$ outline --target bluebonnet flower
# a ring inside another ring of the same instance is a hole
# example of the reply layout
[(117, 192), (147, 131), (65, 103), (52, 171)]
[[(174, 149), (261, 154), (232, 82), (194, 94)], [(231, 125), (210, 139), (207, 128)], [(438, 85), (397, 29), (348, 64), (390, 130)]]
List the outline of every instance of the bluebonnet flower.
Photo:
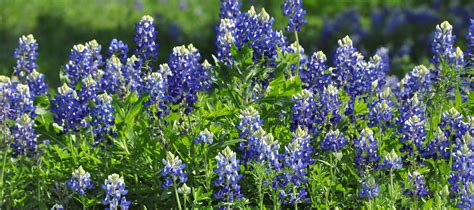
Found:
[(258, 160), (262, 161), (263, 162), (268, 162), (271, 168), (275, 170), (279, 170), (281, 166), (281, 164), (279, 161), (279, 156), (280, 158), (279, 151), (280, 145), (278, 141), (274, 139), (273, 135), (270, 133), (264, 136), (264, 137), (259, 140), (261, 140), (260, 145), (260, 154)]
[[(413, 115), (406, 121), (405, 122), (402, 129), (403, 129), (403, 135), (400, 139), (400, 142), (404, 144), (404, 146), (401, 150), (401, 152), (407, 152), (409, 156), (415, 155), (413, 154), (414, 150), (417, 149), (420, 154), (424, 153), (423, 143), (424, 144), (426, 137), (426, 133), (424, 123), (424, 117), (422, 116), (417, 115)], [(415, 148), (412, 147), (414, 146)]]
[(240, 186), (238, 182), (243, 176), (237, 172), (240, 170), (239, 161), (236, 157), (236, 153), (232, 151), (229, 147), (227, 147), (216, 156), (216, 160), (217, 166), (213, 170), (217, 175), (217, 179), (213, 180), (213, 185), (219, 189), (213, 195), (214, 198), (218, 200), (224, 205), (226, 205), (222, 203), (233, 203), (237, 199), (243, 198), (243, 196), (240, 192)]
[(247, 13), (241, 13), (238, 17), (235, 23), (236, 30), (234, 36), (235, 44), (238, 49), (242, 49), (245, 44), (249, 44), (249, 47), (254, 50), (254, 61), (260, 62), (263, 59), (270, 59), (265, 63), (271, 65), (273, 62), (276, 55), (277, 57), (277, 47), (284, 50), (286, 47), (286, 39), (281, 31), (276, 31), (272, 29), (275, 20), (263, 9), (258, 15), (253, 7), (253, 5)]
[(143, 61), (151, 60), (155, 60), (157, 56), (158, 52), (157, 52), (159, 45), (156, 41), (157, 32), (155, 28), (156, 26), (154, 20), (151, 16), (145, 15), (147, 16), (143, 16), (139, 23), (136, 24), (136, 33), (134, 37), (134, 40), (137, 46), (138, 47), (134, 50), (134, 54)]
[(417, 171), (412, 171), (414, 172), (408, 172), (408, 174), (409, 186), (404, 186), (406, 187), (406, 191), (404, 193), (411, 196), (415, 196), (419, 198), (421, 198), (427, 195), (428, 194), (428, 190), (425, 185), (426, 185), (425, 181), (423, 180), (424, 176)]
[(112, 57), (114, 55), (118, 58), (119, 58), (121, 62), (126, 62), (127, 60), (128, 50), (129, 52), (128, 46), (127, 44), (120, 40), (114, 39), (113, 38), (107, 50), (108, 58)]
[(36, 115), (34, 111), (36, 109), (33, 103), (33, 99), (30, 94), (30, 90), (28, 86), (17, 82), (8, 82), (10, 87), (8, 91), (3, 93), (7, 94), (7, 98), (10, 108), (11, 108), (7, 116), (12, 120), (15, 120), (26, 114), (33, 119)]
[(0, 120), (0, 124), (3, 125), (5, 121), (10, 115), (13, 111), (13, 110), (9, 101), (9, 97), (11, 93), (11, 83), (10, 78), (2, 75), (0, 75)]
[(102, 58), (100, 55), (100, 51), (101, 47), (94, 39), (84, 45), (83, 44), (75, 45), (71, 51), (68, 63), (64, 67), (65, 72), (68, 79), (68, 86), (75, 87), (81, 79), (85, 78), (90, 75), (95, 75), (99, 69), (99, 67), (102, 63)]
[(264, 132), (262, 135), (261, 129), (263, 121), (260, 120), (260, 116), (257, 110), (253, 107), (249, 107), (248, 109), (242, 110), (240, 116), (239, 115), (240, 120), (239, 124), (236, 126), (239, 131), (239, 138), (247, 140), (245, 142), (241, 142), (239, 146), (239, 150), (243, 151), (242, 155), (242, 159), (244, 163), (245, 163), (255, 158), (258, 154), (257, 150), (260, 140), (265, 134)]
[(210, 86), (210, 80), (211, 76), (207, 65), (199, 63), (201, 56), (198, 50), (191, 44), (187, 46), (183, 46), (175, 47), (168, 61), (168, 65), (172, 73), (168, 78), (168, 96), (170, 101), (176, 103), (184, 102), (186, 106), (186, 112), (190, 111), (194, 105), (194, 103), (197, 99), (197, 93), (202, 90), (207, 90)]
[(104, 184), (101, 185), (102, 189), (104, 189), (106, 194), (106, 198), (102, 200), (101, 201), (103, 205), (109, 205), (109, 208), (106, 208), (106, 210), (112, 210), (117, 209), (120, 207), (121, 210), (128, 210), (129, 206), (132, 203), (129, 201), (127, 201), (125, 195), (127, 195), (129, 191), (125, 189), (125, 185), (123, 177), (119, 175), (114, 173), (114, 174), (109, 175)]
[(315, 112), (319, 110), (317, 110), (316, 103), (313, 93), (309, 90), (303, 89), (302, 92), (292, 97), (296, 104), (290, 108), (292, 109), (291, 118), (294, 120), (291, 124), (291, 129), (294, 130), (299, 126), (303, 126), (307, 128), (312, 132), (316, 131), (315, 130)]
[(177, 189), (178, 193), (186, 195), (191, 194), (191, 188), (186, 185), (186, 183), (185, 183), (179, 188)]
[(332, 70), (332, 77), (331, 81), (338, 87), (345, 86), (352, 74), (356, 72), (357, 63), (364, 59), (363, 58), (355, 47), (353, 47), (353, 43), (350, 37), (346, 36), (342, 39), (338, 40), (339, 47), (337, 48), (334, 62), (336, 66)]
[(58, 93), (51, 102), (52, 106), (52, 111), (54, 114), (54, 122), (63, 128), (63, 134), (71, 130), (74, 131), (79, 131), (80, 127), (85, 127), (86, 123), (85, 123), (84, 119), (87, 115), (86, 108), (79, 102), (79, 98), (75, 90), (71, 89), (66, 83), (58, 89)]
[(361, 190), (358, 193), (358, 197), (361, 198), (375, 198), (377, 197), (379, 192), (380, 192), (380, 188), (375, 181), (376, 180), (372, 177), (371, 176), (368, 180), (363, 182), (363, 186)]
[(239, 138), (240, 138), (244, 139), (249, 137), (253, 133), (257, 131), (261, 128), (263, 122), (260, 118), (259, 112), (253, 107), (249, 107), (246, 109), (241, 111), (241, 114), (239, 115), (240, 123), (236, 126), (239, 131)]
[(312, 159), (313, 153), (313, 148), (311, 144), (312, 139), (308, 132), (306, 128), (299, 126), (293, 133), (289, 144), (285, 148), (285, 165), (292, 169), (296, 176), (303, 178), (306, 174), (305, 170), (309, 167), (309, 165), (314, 163), (314, 160)]
[(289, 17), (289, 22), (286, 28), (286, 32), (293, 31), (300, 31), (300, 29), (301, 25), (306, 24), (307, 21), (304, 18), (305, 13), (306, 15), (306, 11), (302, 8), (302, 4), (303, 4), (302, 0), (286, 0), (285, 5), (284, 3), (281, 7), (284, 15)]
[(26, 79), (30, 90), (30, 93), (33, 98), (39, 96), (44, 95), (42, 94), (47, 94), (46, 90), (48, 86), (45, 82), (44, 79), (44, 74), (38, 72), (34, 69), (27, 77)]
[(399, 82), (397, 86), (397, 90), (395, 93), (398, 99), (400, 104), (404, 104), (417, 93), (420, 94), (428, 93), (430, 91), (430, 87), (432, 83), (432, 78), (431, 74), (427, 68), (422, 65), (414, 67), (412, 71), (411, 71)]
[(38, 68), (36, 62), (38, 54), (37, 52), (38, 48), (38, 44), (32, 34), (20, 37), (18, 42), (19, 46), (14, 52), (14, 56), (16, 59), (16, 64), (13, 74), (19, 78), (22, 82), (26, 81), (26, 77), (34, 70)]
[(336, 130), (332, 130), (328, 132), (325, 136), (320, 142), (320, 147), (321, 145), (322, 150), (330, 152), (337, 152), (345, 146), (347, 142), (347, 138), (337, 129)]
[(400, 127), (398, 129), (399, 133), (403, 133), (403, 127), (405, 123), (408, 119), (414, 115), (423, 116), (424, 116), (425, 104), (421, 102), (418, 98), (418, 93), (415, 93), (412, 98), (409, 99), (405, 102), (403, 104), (399, 109), (399, 115), (395, 120), (396, 124)]
[(182, 183), (186, 182), (188, 178), (184, 170), (186, 166), (186, 164), (182, 163), (178, 156), (176, 156), (170, 152), (167, 152), (167, 154), (166, 158), (162, 160), (162, 162), (165, 166), (162, 172), (161, 173), (162, 176), (166, 176), (164, 183), (162, 185), (163, 188), (167, 188), (169, 187), (179, 179), (179, 182)]
[(471, 18), (470, 21), (470, 25), (468, 31), (468, 32), (466, 35), (467, 45), (468, 49), (467, 54), (467, 59), (469, 66), (474, 66), (474, 19)]
[(280, 197), (285, 204), (290, 204), (304, 202), (308, 202), (309, 200), (305, 185), (304, 184), (308, 182), (307, 173), (310, 164), (315, 163), (312, 158), (313, 152), (310, 142), (312, 139), (305, 128), (299, 127), (293, 132), (289, 145), (285, 146), (284, 162), (284, 166), (288, 168), (288, 172), (283, 173), (277, 177), (277, 181), (280, 188)]
[(402, 160), (395, 151), (393, 148), (390, 153), (389, 153), (384, 157), (383, 162), (381, 166), (383, 168), (393, 172), (393, 171), (398, 170), (402, 168)]
[(429, 142), (426, 145), (426, 152), (427, 153), (422, 156), (434, 158), (434, 160), (441, 159), (445, 159), (449, 158), (450, 154), (450, 143), (447, 138), (445, 134), (441, 129), (442, 128), (438, 127), (437, 128), (434, 134), (434, 138)]
[(143, 79), (145, 83), (143, 87), (143, 92), (149, 94), (150, 96), (149, 100), (145, 102), (145, 105), (149, 106), (154, 105), (162, 105), (162, 104), (165, 100), (166, 87), (164, 86), (166, 85), (163, 76), (158, 72), (152, 72), (152, 73), (146, 76)]
[(374, 164), (379, 161), (380, 157), (378, 154), (378, 142), (375, 137), (372, 130), (368, 127), (363, 129), (360, 133), (360, 137), (354, 139), (354, 147), (356, 154), (354, 159), (356, 168), (362, 171), (364, 171), (370, 164)]
[(330, 123), (333, 125), (336, 125), (340, 122), (341, 118), (341, 114), (339, 110), (339, 106), (343, 103), (342, 102), (338, 97), (339, 97), (339, 90), (334, 86), (330, 84), (323, 90), (323, 94), (319, 96), (321, 97), (319, 99), (320, 107), (320, 111), (318, 116), (317, 117), (318, 120), (315, 122), (319, 123), (323, 122)]
[(122, 77), (120, 89), (118, 91), (120, 96), (125, 96), (131, 93), (136, 93), (140, 94), (143, 90), (143, 82), (141, 69), (142, 67), (142, 62), (134, 55), (131, 56), (131, 57), (127, 59), (126, 64), (122, 67), (121, 71), (121, 75)]
[[(107, 139), (107, 136), (115, 136), (116, 134), (113, 128), (115, 120), (114, 109), (112, 105), (112, 97), (105, 93), (103, 93), (98, 95), (93, 102), (95, 106), (91, 108), (91, 122), (90, 122), (95, 139), (95, 145)], [(107, 141), (108, 144), (112, 144), (112, 141), (108, 140)]]
[(56, 205), (52, 206), (51, 210), (64, 210), (64, 207), (63, 206), (59, 204), (54, 204)]
[(240, 14), (240, 10), (241, 4), (239, 0), (221, 0), (221, 6), (219, 16), (222, 19), (227, 18), (232, 19), (236, 17)]
[(37, 149), (37, 136), (33, 127), (34, 123), (34, 120), (30, 118), (30, 117), (26, 112), (20, 117), (15, 119), (16, 123), (11, 129), (11, 134), (13, 137), (13, 141), (10, 146), (13, 151), (13, 157), (18, 157), (16, 156), (23, 155), (32, 156), (36, 153)]
[(305, 90), (293, 97), (293, 100), (296, 101), (295, 105), (291, 108), (293, 112), (291, 116), (293, 118), (293, 122), (291, 125), (291, 129), (294, 130), (298, 125), (306, 127), (311, 132), (315, 135), (326, 129), (330, 129), (331, 125), (337, 125), (341, 119), (339, 107), (342, 102), (338, 99), (339, 92), (337, 88), (330, 84), (318, 95), (314, 95), (311, 91)]
[(322, 51), (318, 51), (312, 55), (308, 62), (307, 67), (300, 70), (300, 76), (303, 83), (303, 87), (315, 91), (323, 91), (325, 87), (326, 87), (331, 83), (330, 79), (331, 75), (326, 64), (327, 59), (325, 55)]
[[(432, 50), (433, 54), (432, 62), (437, 65), (441, 64), (443, 62), (447, 63), (447, 64), (456, 68), (462, 67), (463, 61), (462, 51), (458, 48), (454, 48), (454, 44), (456, 37), (453, 33), (453, 27), (449, 22), (445, 21), (444, 22), (436, 26), (436, 31), (434, 34), (434, 39), (432, 42)], [(435, 77), (439, 77), (439, 70), (435, 70)]]
[(69, 187), (73, 192), (77, 192), (81, 195), (83, 195), (87, 192), (85, 191), (91, 189), (95, 186), (91, 183), (91, 176), (89, 172), (87, 172), (80, 166), (79, 168), (75, 170), (72, 174), (72, 178), (66, 181), (66, 182)]
[(384, 92), (379, 93), (377, 99), (368, 104), (369, 111), (368, 116), (368, 120), (369, 120), (368, 124), (370, 127), (379, 126), (380, 126), (383, 131), (386, 127), (391, 127), (391, 122), (394, 117), (394, 107), (395, 105), (393, 101), (391, 100), (392, 94), (389, 88), (385, 88)]
[(103, 72), (99, 81), (100, 88), (99, 89), (108, 93), (112, 94), (118, 91), (120, 87), (121, 83), (122, 65), (119, 58), (114, 55), (112, 55), (106, 62), (104, 71)]
[(468, 126), (467, 124), (463, 122), (463, 117), (456, 108), (452, 107), (451, 109), (445, 112), (443, 112), (439, 126), (445, 133), (448, 138), (449, 141), (454, 142), (456, 138), (461, 138), (467, 131)]
[(233, 60), (231, 53), (231, 47), (235, 42), (235, 20), (233, 19), (224, 18), (223, 20), (222, 18), (218, 28), (217, 29), (217, 38), (216, 42), (217, 48), (217, 58), (221, 61), (225, 63), (226, 65), (230, 65)]
[(205, 130), (200, 132), (197, 138), (194, 139), (194, 143), (197, 144), (212, 144), (213, 142), (214, 134), (212, 133), (206, 128)]
[(468, 131), (464, 136), (457, 138), (452, 153), (452, 158), (453, 162), (452, 167), (452, 171), (448, 180), (449, 184), (450, 184), (451, 198), (455, 198), (459, 195), (461, 202), (458, 206), (459, 207), (470, 209), (472, 206), (469, 201), (473, 194), (474, 193), (471, 188), (472, 187), (474, 168), (474, 143), (473, 138)]
[[(100, 83), (104, 82), (99, 78), (102, 78), (104, 75), (102, 70), (101, 69), (98, 73), (96, 77), (92, 75), (90, 75), (81, 79), (81, 87), (77, 92), (78, 98), (80, 103), (85, 106), (87, 107), (87, 102), (92, 101), (93, 101), (101, 91), (101, 87), (106, 87)], [(98, 80), (94, 79), (99, 76)]]

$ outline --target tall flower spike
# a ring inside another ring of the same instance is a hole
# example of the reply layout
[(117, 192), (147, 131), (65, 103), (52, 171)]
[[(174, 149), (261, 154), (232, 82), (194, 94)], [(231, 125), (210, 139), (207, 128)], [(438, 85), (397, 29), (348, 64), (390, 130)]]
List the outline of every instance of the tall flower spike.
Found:
[(211, 76), (209, 71), (200, 63), (201, 56), (198, 50), (191, 44), (187, 46), (181, 46), (173, 48), (173, 52), (167, 62), (172, 74), (168, 78), (168, 96), (170, 101), (176, 103), (183, 102), (186, 108), (185, 112), (189, 112), (194, 106), (194, 102), (197, 101), (197, 94), (199, 91), (206, 90), (210, 87), (210, 80)]
[(162, 185), (163, 188), (167, 188), (171, 186), (177, 179), (181, 183), (183, 183), (187, 181), (187, 176), (184, 170), (186, 166), (186, 164), (182, 163), (178, 156), (176, 156), (170, 152), (167, 152), (167, 154), (166, 158), (162, 160), (162, 162), (165, 166), (162, 172), (161, 173), (162, 176), (167, 176), (165, 179), (164, 183)]
[(219, 153), (216, 157), (216, 167), (212, 170), (217, 174), (217, 178), (212, 183), (219, 189), (213, 195), (213, 197), (221, 202), (221, 205), (225, 205), (225, 203), (233, 203), (236, 199), (243, 198), (243, 196), (240, 192), (240, 186), (238, 182), (243, 176), (237, 172), (240, 170), (238, 159), (236, 157), (236, 153), (232, 151), (228, 146), (224, 150)]
[(14, 52), (14, 57), (17, 59), (13, 74), (19, 77), (20, 81), (25, 82), (28, 75), (34, 70), (38, 68), (36, 62), (38, 54), (37, 52), (38, 48), (38, 44), (32, 34), (20, 37), (18, 42), (19, 46)]
[(324, 139), (321, 140), (320, 143), (321, 148), (325, 151), (332, 152), (337, 152), (345, 146), (347, 142), (347, 138), (337, 129), (336, 130), (332, 130), (328, 132), (324, 138)]
[(90, 174), (83, 169), (81, 165), (79, 168), (75, 170), (72, 174), (72, 178), (66, 181), (66, 182), (69, 187), (73, 192), (77, 192), (81, 195), (83, 195), (87, 192), (85, 191), (93, 188), (93, 184), (91, 182), (91, 178)]
[(217, 48), (217, 57), (220, 61), (225, 63), (226, 65), (230, 65), (233, 60), (231, 53), (231, 47), (235, 42), (235, 20), (233, 19), (223, 18), (225, 19), (221, 19), (221, 21), (217, 30), (217, 38), (216, 42)]
[(120, 61), (125, 63), (126, 62), (129, 49), (128, 50), (128, 45), (122, 41), (121, 40), (113, 39), (110, 44), (108, 50), (107, 48), (107, 53), (109, 58), (113, 56), (111, 55), (114, 55), (120, 59)]
[(291, 125), (291, 129), (294, 130), (299, 126), (303, 126), (309, 129), (311, 132), (315, 132), (315, 112), (318, 110), (316, 106), (316, 102), (313, 94), (310, 90), (303, 89), (302, 92), (292, 97), (294, 102), (295, 100), (295, 105), (291, 107), (292, 111), (293, 111), (291, 115), (293, 121)]
[(447, 138), (445, 134), (441, 129), (442, 128), (438, 127), (437, 128), (434, 134), (434, 138), (429, 142), (426, 145), (426, 153), (424, 156), (433, 158), (434, 160), (441, 159), (445, 159), (449, 158), (450, 154), (450, 143)]
[(247, 13), (242, 13), (237, 19), (235, 23), (236, 30), (234, 38), (237, 49), (242, 49), (246, 43), (247, 45), (254, 50), (254, 61), (259, 62), (265, 59), (267, 65), (275, 65), (274, 61), (277, 54), (277, 48), (284, 50), (287, 45), (286, 40), (281, 31), (276, 31), (272, 29), (275, 20), (263, 9), (258, 15), (253, 7), (253, 5)]
[(10, 115), (13, 111), (11, 104), (9, 101), (9, 95), (10, 97), (12, 91), (11, 88), (12, 82), (11, 84), (10, 78), (2, 75), (0, 75), (0, 124), (3, 125), (6, 120)]
[(354, 159), (356, 167), (363, 172), (370, 164), (374, 165), (380, 158), (378, 154), (378, 142), (375, 137), (372, 130), (369, 128), (364, 128), (360, 133), (360, 137), (354, 139), (354, 148), (356, 152), (356, 155)]
[(428, 69), (424, 65), (420, 65), (414, 67), (412, 71), (410, 72), (398, 83), (397, 88), (396, 95), (398, 99), (400, 104), (404, 104), (417, 93), (421, 95), (430, 92), (430, 87), (432, 83), (432, 75)]
[(154, 20), (151, 16), (145, 15), (147, 16), (143, 16), (139, 23), (136, 24), (136, 33), (134, 37), (134, 40), (137, 46), (137, 47), (134, 51), (135, 55), (144, 61), (151, 60), (155, 60), (157, 56), (158, 52), (157, 52), (159, 45), (156, 41), (157, 32), (155, 28), (156, 26)]
[(105, 208), (111, 210), (120, 208), (122, 210), (128, 210), (128, 208), (131, 203), (131, 202), (126, 200), (125, 195), (127, 195), (129, 191), (125, 189), (125, 185), (123, 177), (119, 175), (114, 173), (114, 174), (109, 175), (104, 184), (101, 185), (102, 189), (104, 189), (106, 196), (106, 198), (102, 200), (101, 201), (103, 205), (108, 205), (109, 207), (110, 208)]
[(307, 23), (307, 22), (303, 16), (307, 13), (306, 12), (303, 8), (302, 10), (303, 1), (301, 0), (286, 0), (285, 5), (284, 3), (281, 7), (284, 15), (289, 17), (289, 22), (286, 28), (286, 32), (293, 31), (300, 31), (301, 24), (302, 25)]
[(122, 64), (120, 60), (117, 56), (113, 55), (106, 61), (104, 72), (103, 70), (103, 75), (101, 75), (101, 78), (98, 78), (99, 82), (100, 90), (102, 90), (108, 93), (113, 94), (119, 91), (120, 86), (121, 82), (122, 72)]
[(383, 129), (388, 128), (386, 127), (391, 127), (391, 122), (394, 117), (394, 108), (395, 104), (394, 103), (391, 99), (392, 94), (389, 88), (385, 88), (385, 92), (379, 93), (377, 99), (372, 102), (368, 104), (369, 112), (368, 114), (369, 120), (368, 124), (370, 127), (379, 126)]
[(391, 171), (398, 170), (402, 168), (402, 160), (395, 151), (393, 148), (390, 153), (389, 153), (384, 157), (382, 167)]
[(353, 47), (353, 43), (349, 36), (346, 36), (338, 41), (339, 46), (336, 51), (335, 62), (336, 67), (332, 69), (332, 76), (333, 76), (332, 80), (337, 87), (344, 86), (348, 81), (349, 77), (351, 77), (352, 72), (356, 72), (356, 66), (360, 59), (361, 60), (360, 54), (356, 53), (357, 49)]
[(314, 163), (312, 157), (313, 153), (311, 144), (310, 143), (312, 139), (305, 128), (298, 127), (293, 133), (290, 143), (285, 147), (284, 164), (289, 170), (289, 171), (278, 176), (278, 186), (282, 188), (280, 192), (280, 197), (285, 204), (291, 204), (304, 202), (308, 202), (307, 192), (304, 184), (308, 182), (307, 173), (310, 164)]
[(452, 158), (453, 162), (452, 167), (452, 171), (448, 180), (450, 185), (451, 197), (453, 198), (460, 197), (461, 203), (458, 204), (458, 207), (462, 207), (468, 209), (472, 208), (473, 206), (470, 201), (469, 197), (473, 197), (472, 184), (474, 182), (472, 174), (474, 173), (474, 143), (473, 138), (468, 131), (465, 135), (460, 138), (456, 138), (456, 142), (453, 147)]
[(47, 94), (46, 90), (48, 86), (45, 82), (44, 80), (45, 78), (44, 74), (37, 72), (35, 68), (27, 77), (27, 83), (29, 87), (31, 96), (34, 97), (40, 96), (44, 94)]
[(440, 24), (436, 26), (436, 30), (434, 34), (434, 39), (432, 42), (432, 50), (433, 54), (432, 62), (437, 65), (442, 62), (446, 62), (448, 64), (455, 62), (455, 57), (454, 55), (455, 51), (454, 44), (456, 37), (453, 33), (453, 27), (449, 22), (445, 21)]
[(470, 25), (468, 31), (468, 32), (466, 35), (467, 45), (468, 49), (467, 56), (467, 61), (469, 66), (474, 66), (474, 19), (471, 18), (470, 21)]
[(412, 171), (414, 172), (408, 172), (409, 186), (404, 186), (407, 188), (405, 192), (404, 193), (411, 196), (415, 196), (419, 198), (421, 198), (427, 195), (428, 194), (428, 190), (425, 185), (426, 185), (425, 181), (423, 180), (424, 178), (424, 176), (417, 171)]
[(200, 132), (197, 138), (194, 139), (194, 143), (197, 144), (212, 144), (213, 142), (214, 135), (206, 128), (205, 130)]
[(361, 198), (375, 198), (377, 197), (380, 190), (380, 188), (375, 181), (376, 180), (372, 177), (369, 178), (369, 179), (363, 182), (363, 186), (361, 190), (358, 192), (358, 196)]
[(86, 112), (85, 107), (80, 104), (78, 95), (75, 90), (71, 89), (67, 84), (62, 84), (64, 85), (58, 88), (58, 93), (51, 102), (52, 106), (52, 111), (54, 114), (54, 122), (63, 128), (63, 133), (66, 133), (71, 130), (77, 131), (84, 125), (82, 120), (86, 117)]
[(13, 157), (16, 157), (20, 155), (24, 155), (31, 156), (35, 154), (37, 150), (37, 136), (33, 127), (34, 123), (34, 119), (31, 119), (29, 115), (25, 113), (19, 118), (15, 119), (16, 123), (11, 129), (11, 132), (13, 137), (13, 141), (10, 146), (13, 151)]
[(99, 67), (102, 63), (102, 58), (100, 54), (101, 47), (94, 39), (84, 45), (80, 44), (74, 46), (70, 53), (68, 63), (64, 67), (65, 72), (68, 79), (68, 85), (75, 88), (79, 81), (86, 77), (91, 75), (95, 75), (99, 69)]
[(91, 110), (91, 118), (92, 120), (91, 124), (93, 133), (95, 137), (95, 145), (106, 140), (108, 144), (113, 144), (113, 141), (108, 140), (108, 136), (115, 136), (116, 134), (113, 128), (115, 120), (114, 109), (112, 105), (112, 97), (105, 93), (101, 93), (103, 94), (98, 95), (94, 102), (95, 106)]
[(323, 91), (325, 87), (331, 83), (330, 79), (331, 73), (327, 72), (328, 68), (326, 64), (325, 64), (327, 60), (326, 56), (322, 51), (318, 51), (313, 54), (309, 60), (308, 65), (307, 63), (307, 68), (300, 70), (301, 79), (305, 88), (310, 89), (316, 92)]
[(165, 100), (166, 87), (165, 86), (166, 84), (162, 75), (158, 72), (152, 72), (152, 73), (146, 76), (145, 75), (144, 81), (145, 83), (143, 89), (144, 93), (146, 93), (150, 95), (150, 96), (149, 100), (145, 102), (145, 105), (149, 106), (154, 105), (161, 105)]
[(221, 5), (220, 12), (219, 16), (221, 19), (226, 18), (232, 19), (236, 17), (240, 14), (240, 9), (241, 5), (240, 0), (221, 0)]

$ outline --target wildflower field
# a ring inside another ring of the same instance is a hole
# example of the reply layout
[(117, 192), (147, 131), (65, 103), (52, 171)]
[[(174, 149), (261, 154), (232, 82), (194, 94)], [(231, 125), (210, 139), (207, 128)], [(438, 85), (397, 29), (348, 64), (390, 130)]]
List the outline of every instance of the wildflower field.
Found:
[[(455, 28), (446, 20), (432, 26), (430, 39), (430, 45), (423, 63), (406, 63), (397, 67), (409, 72), (399, 78), (390, 74), (391, 64), (390, 49), (381, 46), (374, 55), (359, 51), (351, 36), (331, 37), (323, 44), (336, 46), (335, 52), (305, 52), (303, 43), (312, 43), (299, 33), (308, 23), (302, 0), (282, 0), (281, 11), (286, 28), (282, 32), (274, 27), (276, 20), (264, 8), (244, 7), (239, 0), (221, 0), (218, 24), (215, 29), (215, 43), (212, 59), (206, 60), (192, 43), (172, 48), (172, 52), (162, 51), (156, 38), (161, 34), (155, 18), (148, 15), (136, 20), (134, 43), (126, 43), (118, 38), (104, 44), (93, 40), (73, 46), (59, 76), (61, 85), (56, 89), (46, 84), (44, 72), (38, 65), (38, 50), (41, 45), (32, 34), (21, 36), (13, 55), (16, 62), (11, 75), (0, 75), (0, 209), (211, 209), (473, 209), (474, 202), (474, 18), (464, 18), (466, 34), (455, 34)], [(158, 62), (158, 54), (168, 57), (165, 63)], [(465, 44), (458, 47), (459, 40)]]

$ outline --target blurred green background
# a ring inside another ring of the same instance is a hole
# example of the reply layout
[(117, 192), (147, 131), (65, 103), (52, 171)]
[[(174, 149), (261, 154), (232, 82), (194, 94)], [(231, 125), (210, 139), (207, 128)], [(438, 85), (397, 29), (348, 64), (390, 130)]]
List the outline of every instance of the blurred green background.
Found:
[[(173, 46), (192, 43), (199, 49), (204, 58), (210, 59), (214, 50), (215, 28), (218, 23), (220, 0), (0, 0), (0, 74), (10, 74), (15, 64), (12, 54), (17, 45), (18, 37), (25, 34), (33, 34), (39, 43), (39, 71), (45, 73), (47, 82), (53, 87), (59, 86), (59, 70), (67, 61), (69, 52), (73, 45), (95, 39), (102, 45), (103, 52), (108, 46), (112, 38), (117, 38), (128, 43), (130, 50), (134, 48), (133, 37), (135, 30), (135, 24), (144, 15), (152, 15), (157, 23), (160, 62), (166, 62)], [(300, 37), (303, 46), (308, 54), (316, 50), (322, 50), (330, 56), (337, 45), (337, 40), (346, 34), (353, 35), (358, 48), (368, 55), (373, 54), (378, 46), (382, 46), (399, 48), (407, 43), (411, 46), (408, 52), (401, 51), (400, 62), (413, 62), (426, 55), (429, 50), (429, 36), (434, 30), (436, 24), (445, 19), (459, 22), (461, 26), (457, 32), (465, 33), (469, 15), (474, 13), (474, 6), (468, 1), (436, 1), (370, 0), (304, 0), (304, 6), (307, 11), (308, 24), (303, 27)], [(287, 22), (287, 18), (283, 17), (280, 6), (285, 0), (244, 0), (242, 10), (246, 11), (251, 5), (255, 5), (258, 11), (263, 7), (275, 18), (275, 27), (283, 30)], [(391, 72), (399, 75), (406, 71), (401, 64)], [(463, 34), (459, 34), (459, 44), (463, 46)], [(291, 34), (287, 34), (290, 42), (295, 38)], [(413, 19), (420, 20), (418, 25), (414, 25)], [(379, 19), (383, 21), (383, 26), (377, 25)], [(406, 19), (400, 20), (401, 15)], [(421, 33), (426, 36), (418, 37)], [(415, 35), (419, 39), (412, 39)]]

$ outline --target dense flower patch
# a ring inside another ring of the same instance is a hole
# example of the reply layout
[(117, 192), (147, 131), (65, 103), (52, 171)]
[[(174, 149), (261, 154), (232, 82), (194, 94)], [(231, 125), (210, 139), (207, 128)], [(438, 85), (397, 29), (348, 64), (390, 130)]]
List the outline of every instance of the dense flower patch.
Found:
[[(474, 207), (474, 119), (473, 115), (474, 105), (472, 65), (474, 19), (466, 36), (468, 50), (454, 46), (456, 37), (450, 24), (445, 21), (436, 26), (432, 43), (432, 56), (426, 65), (413, 65), (413, 69), (398, 82), (388, 75), (390, 68), (388, 54), (382, 50), (368, 58), (359, 52), (349, 36), (340, 38), (333, 62), (328, 62), (325, 54), (320, 51), (307, 55), (299, 42), (298, 32), (305, 22), (301, 0), (287, 0), (282, 6), (283, 14), (290, 19), (285, 33), (273, 28), (274, 19), (263, 9), (258, 13), (254, 7), (243, 13), (238, 0), (223, 0), (219, 16), (221, 20), (216, 30), (216, 55), (213, 62), (202, 60), (199, 50), (191, 44), (174, 47), (167, 63), (157, 64), (156, 57), (159, 52), (158, 36), (153, 17), (145, 16), (136, 24), (135, 47), (114, 38), (106, 50), (95, 40), (74, 46), (60, 76), (62, 84), (56, 91), (48, 89), (36, 63), (38, 44), (32, 35), (21, 37), (14, 55), (17, 60), (13, 76), (0, 76), (0, 122), (2, 129), (1, 153), (0, 206), (7, 208), (54, 209), (94, 208), (121, 209), (138, 208), (177, 209), (216, 207), (223, 209), (236, 208), (363, 208), (435, 208), (454, 207), (469, 209)], [(296, 42), (289, 44), (294, 35)]]

